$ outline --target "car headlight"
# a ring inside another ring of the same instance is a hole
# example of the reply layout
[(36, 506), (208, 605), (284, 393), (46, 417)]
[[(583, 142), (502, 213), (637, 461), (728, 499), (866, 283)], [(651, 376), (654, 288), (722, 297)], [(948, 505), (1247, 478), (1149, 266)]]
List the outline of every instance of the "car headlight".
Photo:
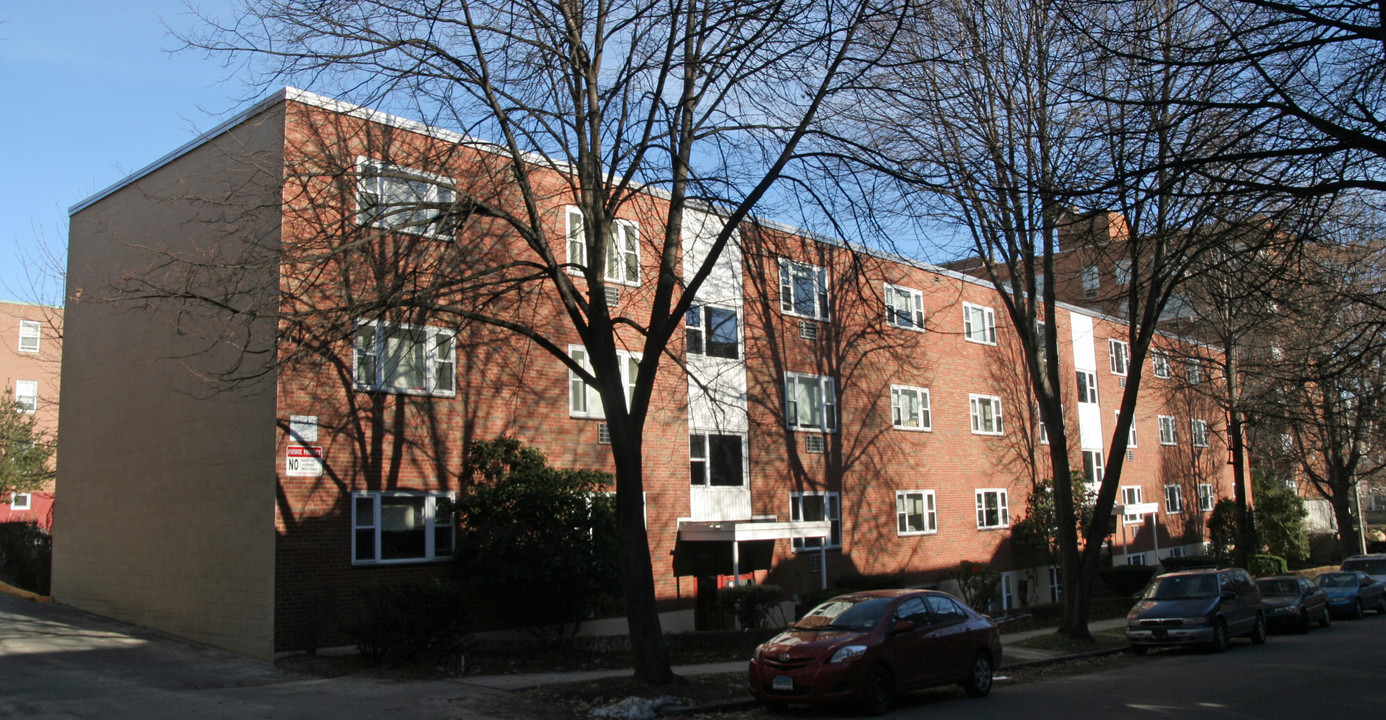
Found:
[(853, 658), (863, 655), (867, 648), (863, 645), (848, 645), (840, 648), (836, 651), (829, 661), (829, 664), (844, 662)]

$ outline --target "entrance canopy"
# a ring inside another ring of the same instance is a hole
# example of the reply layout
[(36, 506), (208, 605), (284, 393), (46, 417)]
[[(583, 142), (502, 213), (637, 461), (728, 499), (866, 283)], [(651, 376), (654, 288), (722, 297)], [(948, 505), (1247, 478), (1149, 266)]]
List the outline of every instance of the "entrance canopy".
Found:
[(831, 534), (831, 521), (778, 522), (768, 519), (753, 519), (726, 521), (704, 521), (680, 520), (678, 538), (680, 545), (687, 543), (726, 543), (730, 550), (731, 574), (738, 577), (741, 572), (741, 543), (764, 543), (768, 545), (777, 539), (820, 539), (818, 550), (820, 554), (821, 580), (823, 587), (827, 586), (825, 547)]

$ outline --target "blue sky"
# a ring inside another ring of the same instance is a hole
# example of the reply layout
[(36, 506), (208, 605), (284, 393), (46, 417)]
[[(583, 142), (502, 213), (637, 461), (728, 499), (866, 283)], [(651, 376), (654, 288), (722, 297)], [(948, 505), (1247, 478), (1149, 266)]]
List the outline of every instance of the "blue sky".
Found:
[[(26, 269), (45, 245), (58, 254), (65, 244), (67, 208), (141, 168), (220, 122), (217, 115), (238, 109), (255, 92), (218, 61), (192, 52), (169, 54), (178, 44), (162, 24), (185, 28), (195, 22), (181, 0), (15, 0), (0, 7), (0, 146), (10, 165), (0, 199), (0, 300), (60, 302), (62, 291), (53, 281), (33, 289)], [(199, 0), (199, 6), (224, 14), (233, 0)]]

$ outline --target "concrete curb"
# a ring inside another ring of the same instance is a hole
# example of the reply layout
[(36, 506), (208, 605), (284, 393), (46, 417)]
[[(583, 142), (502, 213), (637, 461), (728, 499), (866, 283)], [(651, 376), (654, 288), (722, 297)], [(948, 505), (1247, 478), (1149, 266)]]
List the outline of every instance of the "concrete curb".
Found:
[(1053, 657), (1033, 660), (1017, 663), (1004, 665), (998, 670), (1006, 670), (1045, 666), (1059, 664), (1066, 662), (1113, 655), (1118, 654), (1127, 650), (1127, 645), (1082, 653), (1060, 655)]
[(0, 593), (6, 594), (23, 599), (41, 603), (52, 603), (52, 597), (48, 595), (41, 595), (0, 582)]

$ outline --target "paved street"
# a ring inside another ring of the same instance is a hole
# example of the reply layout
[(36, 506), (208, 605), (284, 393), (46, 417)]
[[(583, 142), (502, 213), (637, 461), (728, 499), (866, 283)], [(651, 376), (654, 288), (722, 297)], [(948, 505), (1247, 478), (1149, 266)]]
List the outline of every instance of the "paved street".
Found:
[(449, 682), (397, 683), (352, 677), (337, 679), (306, 678), (278, 672), (269, 664), (177, 640), (54, 605), (38, 604), (0, 594), (0, 718), (123, 720), (254, 718), (338, 718), (342, 720), (486, 718), (480, 708), (506, 693)]

